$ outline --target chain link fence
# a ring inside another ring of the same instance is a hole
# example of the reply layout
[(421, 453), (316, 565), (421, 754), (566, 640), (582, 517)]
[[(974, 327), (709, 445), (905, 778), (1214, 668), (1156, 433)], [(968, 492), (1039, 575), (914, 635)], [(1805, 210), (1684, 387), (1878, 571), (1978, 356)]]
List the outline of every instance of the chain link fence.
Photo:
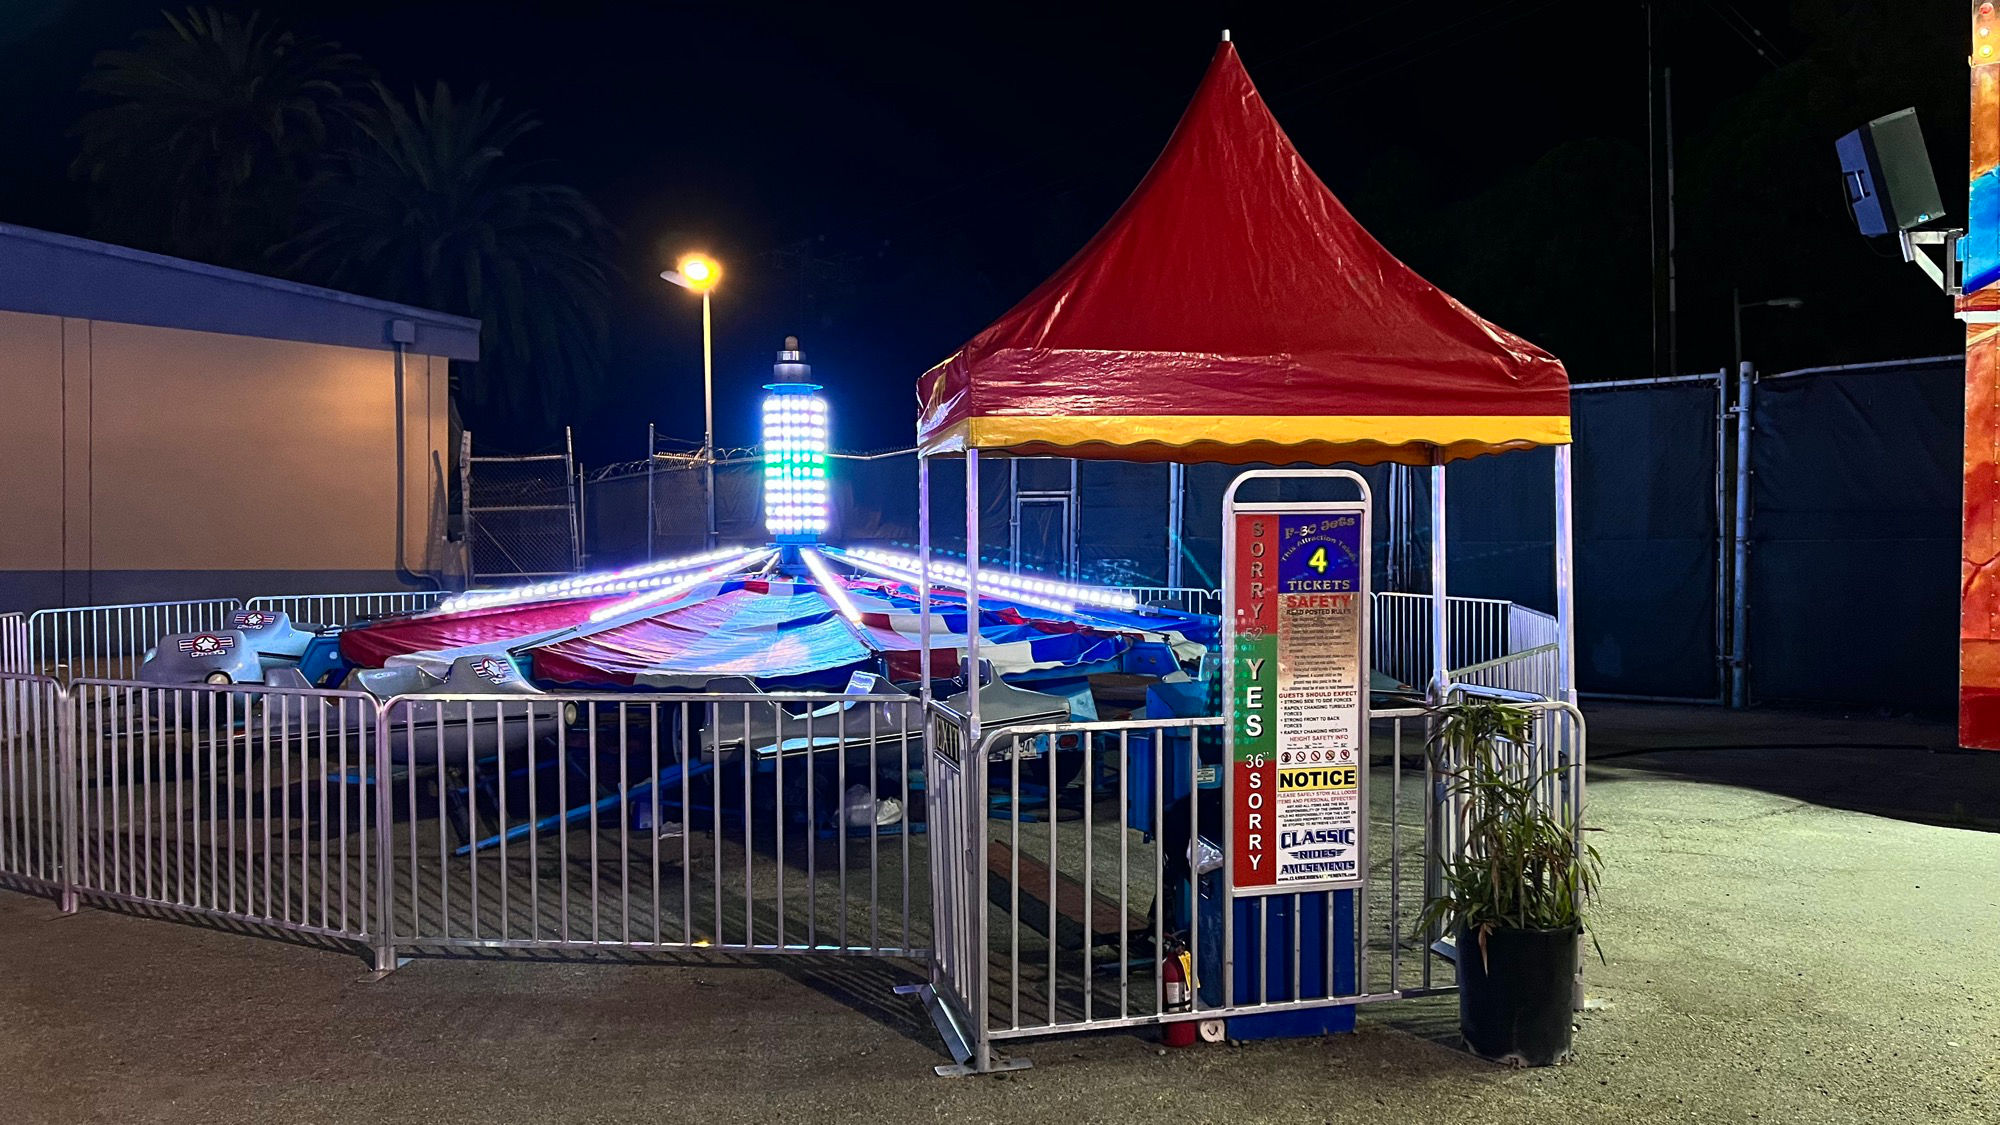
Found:
[(565, 451), (560, 454), (514, 456), (464, 456), (465, 511), (470, 549), (472, 584), (478, 586), (522, 578), (562, 576), (577, 572), (583, 565), (582, 492), (566, 432)]

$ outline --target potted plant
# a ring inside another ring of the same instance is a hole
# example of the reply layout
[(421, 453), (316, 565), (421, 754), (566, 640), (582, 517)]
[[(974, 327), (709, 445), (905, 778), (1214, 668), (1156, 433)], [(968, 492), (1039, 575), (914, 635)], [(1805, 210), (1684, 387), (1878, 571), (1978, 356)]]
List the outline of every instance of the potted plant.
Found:
[(1521, 706), (1491, 700), (1469, 699), (1435, 707), (1431, 754), (1451, 802), (1461, 850), (1443, 860), (1441, 892), (1427, 904), (1421, 923), (1426, 932), (1455, 931), (1461, 1032), (1469, 1049), (1478, 1056), (1515, 1065), (1551, 1066), (1568, 1058), (1572, 1048), (1572, 981), (1584, 908), (1596, 895), (1601, 861), (1595, 849), (1581, 842), (1571, 814), (1547, 804), (1542, 796), (1562, 787), (1570, 763), (1545, 768), (1518, 751), (1527, 748), (1534, 714)]

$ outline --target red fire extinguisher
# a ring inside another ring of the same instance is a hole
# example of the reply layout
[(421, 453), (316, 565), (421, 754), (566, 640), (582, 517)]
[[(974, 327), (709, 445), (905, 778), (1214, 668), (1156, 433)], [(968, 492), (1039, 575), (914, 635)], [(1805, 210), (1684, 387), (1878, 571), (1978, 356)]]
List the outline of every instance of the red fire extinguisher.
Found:
[[(1177, 935), (1168, 939), (1162, 956), (1161, 971), (1164, 997), (1163, 1012), (1169, 1014), (1190, 1012), (1193, 1008), (1192, 964), (1186, 945)], [(1197, 1020), (1178, 1020), (1163, 1024), (1162, 1042), (1169, 1047), (1186, 1047), (1194, 1045), (1198, 1040)]]

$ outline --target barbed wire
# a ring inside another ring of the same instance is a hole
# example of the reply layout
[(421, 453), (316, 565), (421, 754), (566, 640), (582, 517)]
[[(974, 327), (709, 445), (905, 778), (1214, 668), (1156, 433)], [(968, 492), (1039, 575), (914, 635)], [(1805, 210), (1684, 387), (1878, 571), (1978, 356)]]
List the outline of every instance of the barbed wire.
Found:
[[(699, 469), (705, 464), (699, 449), (686, 452), (658, 451), (651, 460), (643, 458), (612, 463), (586, 472), (586, 480), (591, 483), (644, 475), (651, 469), (676, 471)], [(718, 448), (716, 462), (717, 468), (759, 462), (763, 456), (761, 446)], [(828, 458), (836, 460), (865, 461), (915, 455), (917, 449), (913, 446), (861, 452), (828, 451)]]

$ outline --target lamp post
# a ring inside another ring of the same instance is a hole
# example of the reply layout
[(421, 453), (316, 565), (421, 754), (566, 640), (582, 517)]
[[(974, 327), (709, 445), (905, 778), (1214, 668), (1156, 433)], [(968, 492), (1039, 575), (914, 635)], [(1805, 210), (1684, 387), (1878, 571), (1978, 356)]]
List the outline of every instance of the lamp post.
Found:
[(1732, 373), (1740, 372), (1743, 360), (1742, 331), (1742, 312), (1747, 309), (1767, 307), (1794, 310), (1801, 308), (1805, 302), (1798, 297), (1782, 297), (1759, 301), (1743, 302), (1740, 298), (1740, 290), (1732, 288)]
[(702, 455), (705, 468), (706, 526), (705, 544), (712, 549), (717, 539), (715, 484), (711, 306), (710, 294), (719, 282), (722, 272), (720, 264), (705, 254), (694, 253), (682, 256), (675, 269), (661, 272), (662, 279), (701, 296), (705, 422)]

